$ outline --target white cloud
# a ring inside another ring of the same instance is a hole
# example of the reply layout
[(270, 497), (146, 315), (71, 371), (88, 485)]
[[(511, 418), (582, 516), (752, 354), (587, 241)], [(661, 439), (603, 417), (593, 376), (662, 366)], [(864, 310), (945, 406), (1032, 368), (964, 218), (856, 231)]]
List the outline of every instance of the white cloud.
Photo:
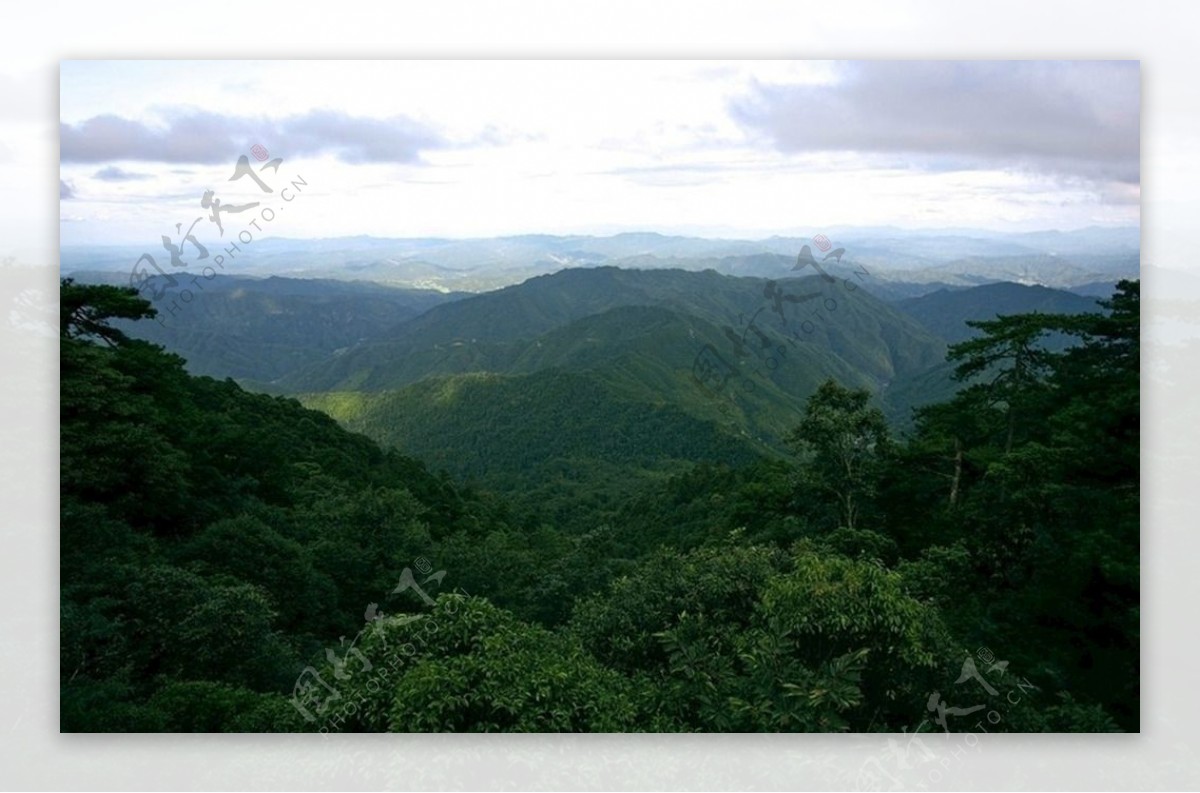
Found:
[[(1135, 193), (1111, 180), (1047, 175), (1049, 168), (1014, 168), (997, 155), (1005, 146), (1003, 129), (978, 145), (951, 128), (944, 109), (906, 127), (907, 146), (882, 147), (878, 129), (843, 147), (793, 145), (786, 133), (789, 103), (799, 96), (838, 97), (845, 65), (813, 62), (457, 61), (339, 62), (308, 61), (223, 63), (72, 62), (62, 66), (62, 123), (69, 132), (61, 176), (79, 183), (96, 175), (96, 168), (136, 159), (147, 180), (91, 181), (86, 202), (105, 210), (106, 222), (78, 223), (63, 231), (65, 243), (151, 240), (198, 209), (205, 188), (236, 202), (245, 183), (228, 184), (235, 160), (258, 141), (313, 185), (276, 232), (286, 236), (476, 236), (531, 232), (590, 233), (629, 230), (738, 235), (807, 234), (831, 225), (876, 224), (1042, 228), (1139, 222)], [(1037, 141), (1060, 149), (1069, 143), (1080, 112), (1047, 113), (1035, 135), (1010, 133), (1037, 164), (1052, 162)], [(76, 136), (106, 113), (128, 124), (126, 138)], [(1129, 148), (1113, 137), (1115, 177), (1129, 179)], [(179, 93), (167, 89), (201, 70), (207, 79), (189, 83), (187, 106), (163, 101)], [(1104, 141), (1079, 141), (1091, 165), (1103, 164)], [(1097, 111), (1137, 114), (1136, 92), (1130, 101), (1110, 102)], [(913, 73), (946, 94), (953, 86), (919, 70)], [(746, 97), (777, 99), (755, 117)], [(1043, 101), (1047, 90), (1031, 84), (1025, 108)], [(940, 132), (943, 144), (932, 138), (914, 155), (912, 142)], [(922, 88), (916, 83), (900, 91), (910, 97)], [(1007, 83), (1015, 93), (1028, 79)], [(1065, 82), (1089, 84), (1086, 75)]]

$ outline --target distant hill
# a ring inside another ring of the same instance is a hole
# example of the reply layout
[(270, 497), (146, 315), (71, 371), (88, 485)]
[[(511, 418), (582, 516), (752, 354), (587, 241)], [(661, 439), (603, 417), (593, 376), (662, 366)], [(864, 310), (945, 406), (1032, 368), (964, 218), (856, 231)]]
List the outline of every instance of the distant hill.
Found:
[[(252, 383), (266, 383), (358, 343), (457, 296), (432, 291), (400, 289), (371, 283), (271, 277), (260, 279), (219, 275), (210, 280), (200, 278), (189, 302), (182, 302), (177, 289), (153, 304), (159, 312), (158, 321), (118, 322), (131, 336), (156, 343), (186, 358), (189, 372), (221, 378), (230, 377)], [(160, 278), (153, 279), (142, 291), (148, 296), (159, 288)], [(176, 275), (181, 285), (190, 283), (191, 275)], [(179, 309), (171, 312), (172, 301)]]
[(886, 302), (894, 302), (917, 297), (941, 290), (955, 291), (971, 287), (960, 285), (954, 285), (935, 281), (916, 283), (888, 280), (872, 277), (862, 281), (861, 286), (864, 290)]
[(1038, 312), (1047, 313), (1074, 314), (1100, 311), (1096, 299), (1046, 287), (1008, 283), (994, 283), (967, 289), (955, 290), (941, 290), (919, 297), (896, 302), (896, 307), (911, 316), (932, 333), (950, 343), (956, 343), (975, 336), (978, 332), (967, 326), (966, 321), (992, 319), (996, 316)]
[(1068, 257), (1045, 253), (1005, 256), (969, 257), (914, 270), (894, 270), (882, 269), (871, 273), (882, 281), (895, 280), (913, 284), (937, 282), (953, 286), (975, 286), (989, 283), (1008, 282), (1064, 289), (1112, 277), (1114, 281), (1121, 278), (1138, 279), (1140, 272), (1140, 257), (1136, 251), (1120, 254), (1076, 254)]
[(1066, 291), (1082, 296), (1100, 299), (1106, 299), (1112, 296), (1116, 289), (1117, 278), (1086, 283), (1069, 287)]

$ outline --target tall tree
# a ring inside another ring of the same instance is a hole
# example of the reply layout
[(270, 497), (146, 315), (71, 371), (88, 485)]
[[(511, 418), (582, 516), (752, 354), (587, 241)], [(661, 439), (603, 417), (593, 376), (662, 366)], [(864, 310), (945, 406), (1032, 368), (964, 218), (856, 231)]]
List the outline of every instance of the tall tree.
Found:
[(870, 394), (865, 390), (851, 390), (829, 379), (808, 399), (804, 420), (787, 436), (787, 442), (807, 463), (806, 476), (818, 486), (836, 498), (843, 527), (855, 529), (864, 504), (875, 494), (880, 459), (890, 444), (886, 420), (882, 412), (869, 404)]
[(60, 333), (64, 338), (100, 339), (112, 347), (128, 339), (125, 334), (109, 325), (109, 320), (116, 318), (135, 320), (155, 317), (158, 312), (131, 287), (118, 287), (107, 285), (89, 285), (77, 284), (72, 278), (61, 279), (60, 290)]
[(1038, 387), (1048, 373), (1053, 355), (1039, 341), (1049, 332), (1057, 316), (1034, 314), (1001, 316), (994, 320), (966, 322), (969, 326), (983, 331), (983, 335), (952, 346), (946, 356), (952, 361), (961, 361), (955, 371), (955, 378), (962, 381), (978, 378), (984, 380), (968, 389), (984, 393), (992, 405), (1003, 407), (1005, 418), (1005, 454), (1012, 450), (1018, 423), (1032, 411)]

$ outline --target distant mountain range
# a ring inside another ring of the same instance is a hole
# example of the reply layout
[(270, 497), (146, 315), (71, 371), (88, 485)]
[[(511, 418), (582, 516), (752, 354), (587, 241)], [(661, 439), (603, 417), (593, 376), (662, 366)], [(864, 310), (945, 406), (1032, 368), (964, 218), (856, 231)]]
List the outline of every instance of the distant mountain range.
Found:
[[(791, 265), (806, 244), (819, 254), (814, 239), (776, 236), (760, 240), (715, 239), (634, 232), (605, 236), (526, 235), (479, 239), (389, 239), (361, 237), (309, 240), (266, 238), (246, 245), (229, 274), (372, 281), (412, 289), (473, 292), (489, 291), (564, 269), (614, 265), (622, 268), (712, 270), (725, 274), (775, 277), (781, 264)], [(1067, 232), (1002, 233), (965, 229), (922, 231), (849, 227), (826, 230), (832, 249), (844, 248), (842, 263), (867, 269), (875, 280), (967, 286), (1004, 280), (1063, 288), (1117, 277), (1137, 277), (1141, 234), (1137, 228), (1091, 228)], [(63, 274), (92, 271), (127, 274), (148, 246), (77, 247), (65, 246), (60, 253)]]

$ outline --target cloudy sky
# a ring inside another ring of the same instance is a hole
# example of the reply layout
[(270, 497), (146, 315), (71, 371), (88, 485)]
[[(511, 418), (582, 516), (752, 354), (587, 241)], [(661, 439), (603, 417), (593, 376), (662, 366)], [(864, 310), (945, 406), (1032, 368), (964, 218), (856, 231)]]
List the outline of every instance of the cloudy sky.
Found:
[[(280, 189), (297, 178), (306, 183), (271, 224), (269, 234), (295, 238), (351, 235), (468, 237), (523, 233), (608, 233), (633, 229), (715, 236), (808, 235), (832, 226), (977, 227), (1004, 231), (1139, 223), (1139, 67), (1130, 62), (685, 62), (681, 61), (121, 62), (76, 61), (61, 64), (60, 187), (62, 244), (145, 243), (211, 212), (200, 204), (207, 190), (227, 208), (253, 203), (280, 208)], [(282, 163), (263, 172), (258, 158), (247, 158), (273, 193), (267, 194), (248, 177), (232, 180), (238, 158), (257, 146)]]

